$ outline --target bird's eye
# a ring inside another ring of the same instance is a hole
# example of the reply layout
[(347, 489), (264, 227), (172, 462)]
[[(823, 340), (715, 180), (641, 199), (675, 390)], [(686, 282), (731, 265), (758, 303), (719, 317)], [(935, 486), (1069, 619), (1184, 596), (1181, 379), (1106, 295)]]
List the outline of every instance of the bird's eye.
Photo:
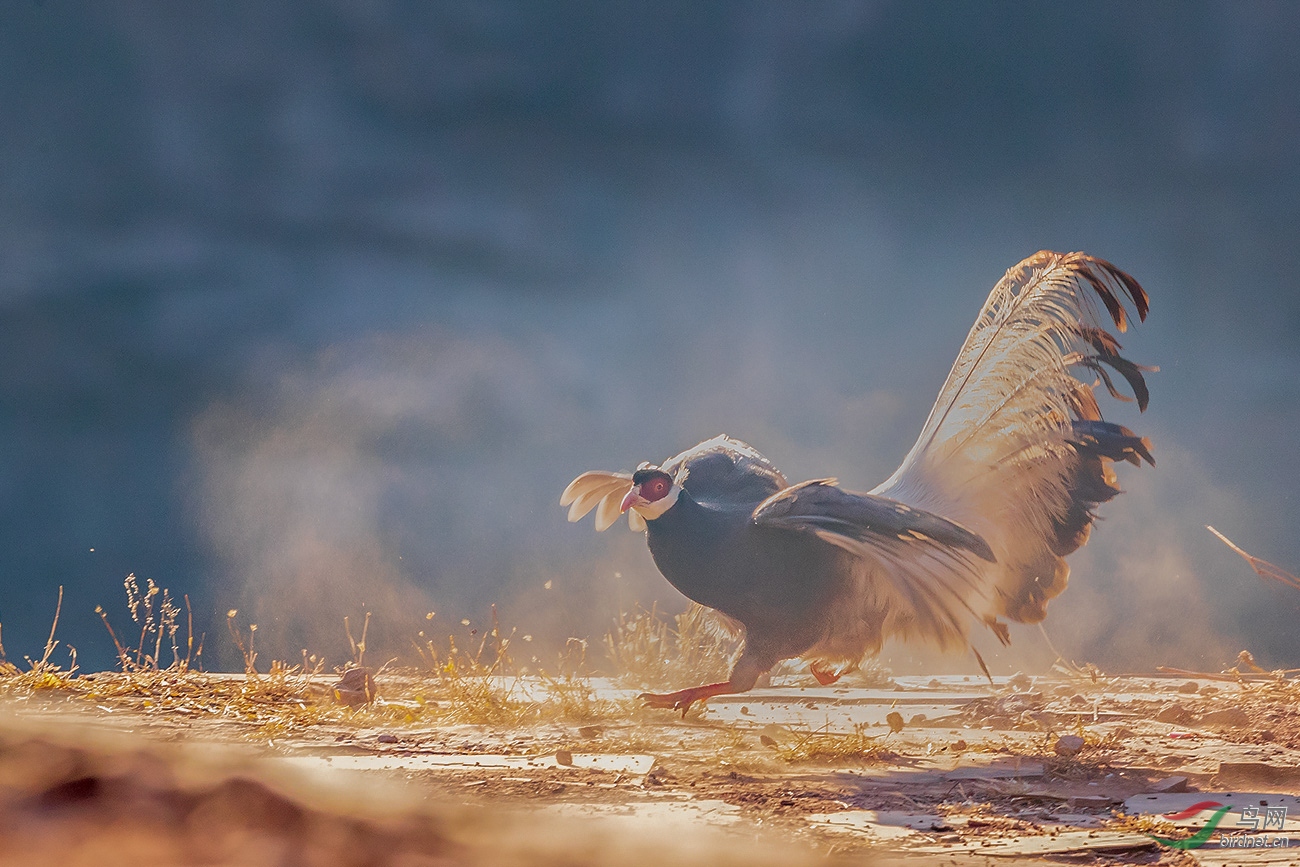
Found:
[(669, 492), (670, 484), (665, 478), (657, 477), (649, 480), (641, 486), (641, 496), (648, 501), (653, 502), (663, 498)]

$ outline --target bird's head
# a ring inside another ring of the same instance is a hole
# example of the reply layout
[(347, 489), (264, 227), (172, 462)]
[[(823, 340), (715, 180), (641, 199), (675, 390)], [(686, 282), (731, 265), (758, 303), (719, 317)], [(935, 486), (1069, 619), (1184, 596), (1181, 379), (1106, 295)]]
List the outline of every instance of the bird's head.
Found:
[(643, 463), (634, 474), (623, 472), (591, 471), (584, 473), (570, 483), (561, 496), (560, 504), (570, 507), (568, 518), (570, 522), (578, 521), (594, 508), (596, 512), (595, 526), (598, 531), (603, 531), (616, 522), (620, 515), (626, 513), (631, 529), (642, 532), (647, 529), (646, 521), (659, 518), (675, 504), (682, 490), (672, 475), (647, 463)]
[(623, 498), (620, 507), (620, 512), (627, 512), (630, 508), (645, 520), (653, 520), (658, 518), (675, 505), (682, 489), (667, 472), (652, 466), (643, 465), (632, 476), (632, 487)]

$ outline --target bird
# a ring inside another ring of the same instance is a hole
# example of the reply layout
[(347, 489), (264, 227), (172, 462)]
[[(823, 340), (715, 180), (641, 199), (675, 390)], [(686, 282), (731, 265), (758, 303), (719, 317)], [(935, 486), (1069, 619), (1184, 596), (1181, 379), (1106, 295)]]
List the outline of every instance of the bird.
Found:
[[(1150, 298), (1134, 278), (1107, 261), (1081, 252), (1061, 253), (1043, 250), (1016, 264), (995, 284), (964, 343), (915, 443), (892, 476), (867, 493), (848, 491), (830, 477), (790, 484), (769, 460), (746, 443), (721, 434), (656, 465), (644, 461), (634, 472), (586, 471), (569, 484), (559, 500), (575, 523), (594, 509), (596, 530), (604, 531), (626, 513), (630, 528), (644, 533), (658, 571), (685, 596), (715, 611), (745, 639), (726, 681), (640, 697), (647, 706), (681, 710), (718, 695), (744, 693), (781, 660), (804, 659), (819, 682), (826, 686), (879, 652), (886, 639), (927, 642), (946, 651), (972, 649), (987, 677), (988, 671), (971, 638), (972, 628), (988, 628), (1005, 646), (1010, 639), (1008, 622), (1041, 623), (1049, 602), (1065, 590), (1070, 570), (1064, 558), (1088, 542), (1098, 507), (1121, 493), (1114, 464), (1155, 465), (1150, 439), (1102, 418), (1097, 389), (1146, 411), (1150, 395), (1144, 373), (1156, 370), (1125, 359), (1114, 331), (1126, 332), (1132, 311), (1145, 321)], [(1120, 391), (1115, 374), (1127, 383), (1129, 394)]]

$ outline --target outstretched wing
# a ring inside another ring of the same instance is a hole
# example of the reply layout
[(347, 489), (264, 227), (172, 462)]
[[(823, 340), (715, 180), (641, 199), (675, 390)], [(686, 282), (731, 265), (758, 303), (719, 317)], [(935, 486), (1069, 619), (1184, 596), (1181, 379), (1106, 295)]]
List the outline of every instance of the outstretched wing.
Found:
[[(597, 508), (595, 523), (597, 531), (603, 531), (616, 522), (620, 514), (619, 508), (624, 497), (632, 488), (632, 474), (623, 472), (589, 471), (579, 476), (570, 483), (561, 495), (560, 505), (569, 505), (568, 522), (577, 522), (593, 509)], [(634, 530), (645, 530), (644, 520), (635, 511), (629, 510), (629, 525)]]
[(781, 491), (765, 500), (754, 512), (752, 519), (756, 524), (771, 528), (813, 533), (824, 540), (855, 553), (886, 546), (892, 548), (896, 542), (931, 542), (952, 549), (959, 549), (994, 563), (993, 552), (982, 538), (959, 524), (937, 515), (882, 496), (850, 492), (839, 488), (835, 479), (819, 479), (804, 482)]
[(1106, 261), (1080, 253), (1062, 254), (1042, 251), (1019, 263), (996, 285), (969, 334), (915, 445), (892, 477), (871, 493), (946, 517), (984, 538), (995, 556), (996, 564), (980, 563), (973, 593), (963, 598), (991, 623), (998, 615), (1029, 623), (1043, 619), (1047, 600), (1063, 591), (1069, 570), (1061, 557), (1084, 543), (1092, 521), (1092, 508), (1119, 492), (1109, 465), (1114, 460), (1151, 461), (1150, 444), (1121, 426), (1104, 423), (1093, 391), (1098, 377), (1115, 397), (1121, 397), (1107, 368), (1127, 380), (1142, 410), (1149, 399), (1141, 368), (1119, 356), (1120, 343), (1105, 328), (1108, 319), (1121, 333), (1127, 326), (1126, 299), (1143, 320), (1148, 310), (1148, 297), (1134, 279)]
[[(828, 612), (837, 623), (829, 645), (815, 648), (812, 655), (832, 660), (857, 661), (865, 649), (874, 651), (888, 634), (907, 638), (919, 622), (925, 624), (924, 635), (945, 646), (964, 643), (970, 616), (978, 613), (972, 602), (982, 596), (981, 571), (996, 560), (988, 544), (976, 533), (944, 517), (883, 496), (841, 490), (832, 478), (803, 482), (772, 495), (754, 511), (752, 520), (757, 526), (778, 531), (808, 533), (847, 552), (846, 573), (849, 580), (846, 611)], [(853, 609), (870, 609), (866, 617)]]

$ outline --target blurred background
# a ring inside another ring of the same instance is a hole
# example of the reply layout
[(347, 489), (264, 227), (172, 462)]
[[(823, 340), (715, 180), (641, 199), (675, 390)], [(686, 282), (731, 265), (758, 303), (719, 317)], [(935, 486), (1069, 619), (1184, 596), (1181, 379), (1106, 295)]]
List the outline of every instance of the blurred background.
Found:
[[(47, 0), (4, 4), (0, 17), (0, 618), (9, 658), (41, 653), (60, 585), (67, 588), (59, 634), (91, 669), (115, 660), (96, 604), (128, 632), (122, 585), (128, 572), (189, 595), (209, 665), (239, 665), (223, 623), (228, 609), (257, 624), (262, 656), (348, 655), (342, 618), (370, 612), (373, 653), (406, 654), (418, 629), (444, 635), (485, 624), (492, 603), (546, 655), (567, 635), (599, 637), (621, 608), (685, 604), (656, 572), (639, 534), (567, 524), (557, 496), (579, 471), (658, 461), (721, 431), (753, 443), (792, 478), (836, 475), (850, 488), (874, 487), (907, 452), (986, 293), (1006, 269), (1039, 248), (1091, 251), (1134, 274), (1152, 294), (1152, 317), (1123, 340), (1130, 358), (1158, 366), (1147, 414), (1110, 402), (1108, 416), (1153, 437), (1159, 468), (1121, 473), (1128, 494), (1109, 505), (1045, 626), (1062, 655), (1119, 672), (1166, 664), (1216, 670), (1249, 647), (1264, 666), (1300, 666), (1300, 593), (1261, 580), (1203, 527), (1212, 523), (1252, 553), (1300, 570), (1300, 286), (1300, 7), (1283, 3), (570, 3), (329, 0), (176, 4)], [(995, 671), (1052, 662), (1037, 630), (1018, 629), (1009, 652), (981, 639)], [(939, 664), (910, 648), (887, 649), (893, 667)]]

